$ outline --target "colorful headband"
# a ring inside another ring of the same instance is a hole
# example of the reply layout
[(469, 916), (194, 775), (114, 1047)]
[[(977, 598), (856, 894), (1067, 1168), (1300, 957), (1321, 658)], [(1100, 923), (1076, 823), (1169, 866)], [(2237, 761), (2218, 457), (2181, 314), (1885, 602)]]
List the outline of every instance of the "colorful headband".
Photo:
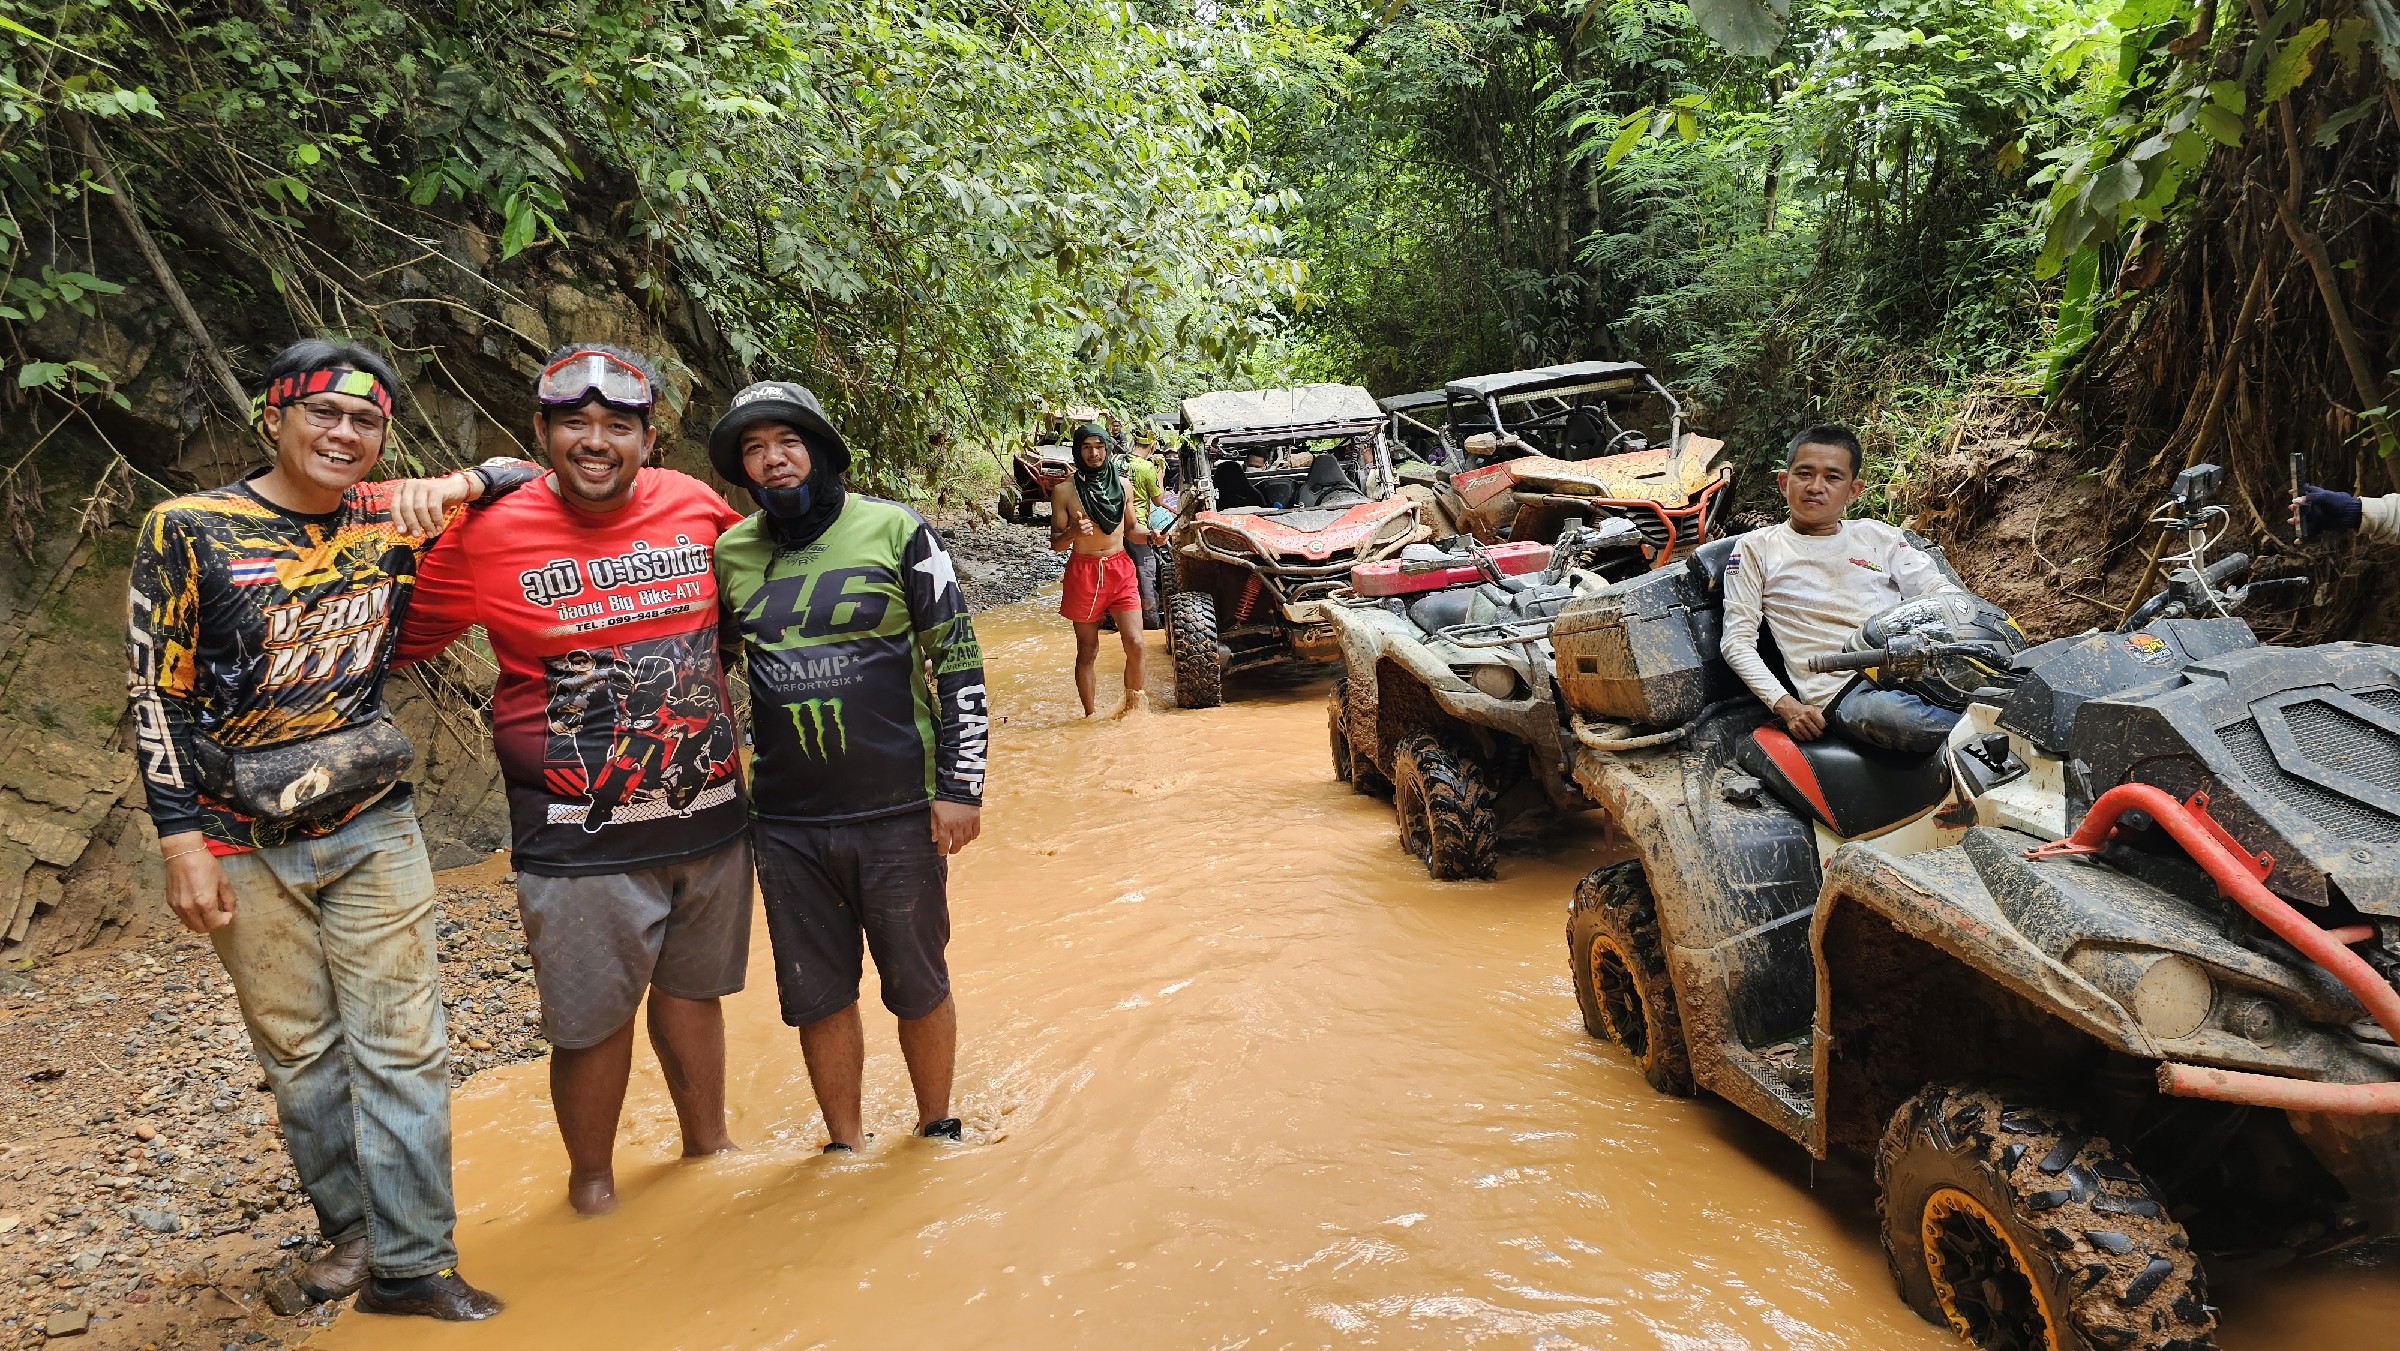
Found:
[(280, 378), (270, 384), (265, 391), (254, 399), (252, 407), (254, 421), (261, 419), (266, 408), (284, 406), (310, 396), (327, 392), (372, 400), (385, 417), (391, 417), (393, 405), (392, 395), (372, 373), (345, 367), (318, 369)]

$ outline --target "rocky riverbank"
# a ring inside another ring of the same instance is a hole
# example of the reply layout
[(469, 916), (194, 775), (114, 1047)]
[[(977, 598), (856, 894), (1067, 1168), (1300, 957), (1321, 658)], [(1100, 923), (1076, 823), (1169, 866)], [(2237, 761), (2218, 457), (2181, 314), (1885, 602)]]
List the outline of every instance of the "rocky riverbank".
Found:
[(960, 585), (971, 605), (978, 610), (1022, 600), (1063, 575), (1065, 555), (1049, 551), (1047, 525), (1031, 526), (964, 517), (935, 519), (934, 524), (951, 551)]
[[(207, 942), (179, 928), (160, 927), (111, 949), (77, 955), (0, 978), (0, 1252), (0, 1345), (31, 1345), (68, 1336), (95, 1350), (299, 1346), (331, 1313), (276, 1317), (259, 1296), (260, 1279), (280, 1263), (314, 1254), (317, 1226), (281, 1143), (276, 1116), (223, 974)], [(538, 1005), (502, 861), (443, 874), (438, 918), (454, 1083), (486, 1067), (540, 1056)]]

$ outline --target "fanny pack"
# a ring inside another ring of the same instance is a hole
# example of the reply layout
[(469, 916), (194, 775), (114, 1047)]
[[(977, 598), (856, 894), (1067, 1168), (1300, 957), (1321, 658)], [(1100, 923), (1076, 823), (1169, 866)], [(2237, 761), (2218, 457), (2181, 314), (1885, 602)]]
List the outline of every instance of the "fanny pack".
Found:
[(225, 747), (204, 734), (194, 733), (194, 753), (202, 788), (247, 816), (282, 822), (333, 820), (385, 793), (401, 780), (413, 761), (413, 748), (406, 734), (385, 715), (309, 738), (256, 747)]

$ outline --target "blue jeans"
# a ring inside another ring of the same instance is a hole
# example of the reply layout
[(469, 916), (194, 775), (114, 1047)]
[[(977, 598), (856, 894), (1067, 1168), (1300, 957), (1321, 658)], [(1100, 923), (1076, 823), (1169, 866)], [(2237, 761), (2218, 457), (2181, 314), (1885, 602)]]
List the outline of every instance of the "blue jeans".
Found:
[(446, 1018), (439, 992), (432, 874), (413, 811), (406, 802), (372, 807), (330, 835), (224, 857), (220, 862), (236, 894), (236, 918), (211, 938), (234, 987), (251, 1040), (277, 1104), (286, 1144), (329, 1243), (366, 1236), (373, 1273), (393, 1280), (420, 1276), (455, 1266)]
[(1908, 753), (1928, 753), (1942, 747), (1962, 713), (1941, 707), (1907, 691), (1881, 689), (1862, 681), (1840, 697), (1830, 711), (1830, 721), (1853, 738), (1889, 750)]

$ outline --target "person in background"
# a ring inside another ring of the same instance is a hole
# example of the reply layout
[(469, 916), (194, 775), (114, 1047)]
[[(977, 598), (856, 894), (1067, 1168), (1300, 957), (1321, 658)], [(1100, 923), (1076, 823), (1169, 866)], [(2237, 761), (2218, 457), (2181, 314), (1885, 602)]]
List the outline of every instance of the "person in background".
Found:
[(2291, 500), (2291, 519), (2295, 528), (2310, 537), (2355, 531), (2367, 539), (2383, 542), (2400, 542), (2400, 493), (2366, 498), (2312, 484), (2303, 484), (2300, 494)]
[(231, 981), (295, 1166), (329, 1248), (266, 1292), (285, 1314), (356, 1292), (360, 1311), (472, 1322), (501, 1313), (503, 1302), (457, 1275), (446, 1026), (439, 986), (432, 873), (404, 775), (413, 750), (386, 712), (382, 687), (424, 552), (462, 505), (492, 502), (535, 476), (532, 464), (502, 459), (438, 479), (367, 482), (388, 442), (397, 377), (381, 356), (356, 345), (312, 339), (288, 346), (271, 361), (253, 415), (274, 462), (223, 487), (178, 496), (150, 510), (140, 528), (130, 581), (127, 638), (137, 763), (165, 862), (168, 905), (190, 930), (208, 936)]
[(1124, 544), (1129, 540), (1148, 543), (1149, 530), (1128, 511), (1132, 485), (1120, 461), (1109, 452), (1105, 430), (1097, 423), (1085, 423), (1077, 431), (1074, 442), (1074, 472), (1052, 491), (1051, 548), (1070, 554), (1062, 585), (1061, 615), (1072, 622), (1078, 643), (1074, 671), (1078, 695), (1087, 718), (1097, 710), (1096, 665), (1102, 619), (1113, 620), (1125, 654), (1123, 713), (1141, 706), (1145, 690), (1139, 581)]
[(1125, 547), (1136, 568), (1144, 629), (1155, 630), (1162, 628), (1158, 575), (1162, 560), (1164, 522), (1159, 517), (1165, 496), (1156, 455), (1155, 434), (1145, 427), (1127, 463), (1128, 493), (1126, 511), (1128, 520), (1142, 525), (1140, 536), (1129, 535)]
[[(1863, 491), (1863, 449), (1848, 427), (1822, 424), (1802, 430), (1787, 446), (1787, 468), (1777, 476), (1790, 513), (1784, 524), (1743, 534), (1725, 564), (1722, 655), (1753, 693), (1775, 713), (1794, 740), (1815, 740), (1831, 723), (1860, 740), (1895, 751), (1927, 752), (1941, 745), (1960, 715), (1907, 690), (1881, 689), (1862, 681), (1843, 694), (1849, 675), (1805, 672), (1806, 657), (1840, 651), (1866, 620), (1907, 599), (1952, 587), (1930, 556), (1912, 545), (1901, 530), (1878, 521), (1844, 519)], [(1788, 690), (1758, 651), (1762, 621), (1775, 639), (1797, 692)]]
[(727, 1153), (723, 997), (744, 988), (752, 904), (747, 804), (720, 648), (721, 624), (711, 548), (742, 516), (699, 479), (646, 463), (655, 449), (656, 374), (647, 359), (618, 347), (592, 343), (554, 351), (537, 381), (533, 430), (551, 465), (543, 481), (446, 536), (425, 560), (397, 661), (426, 660), (480, 623), (501, 671), (493, 695), (493, 745), (508, 789), (518, 898), (551, 1053), (550, 1092), (569, 1161), (568, 1202), (582, 1214), (614, 1208), (613, 1148), (628, 1082), (637, 1017), (647, 997), (647, 1030), (676, 1110), (684, 1158)]
[(784, 1021), (797, 1031), (832, 1153), (857, 1151), (867, 1140), (862, 1115), (863, 1032), (859, 1009), (863, 952), (871, 949), (915, 1094), (917, 1136), (957, 1141), (965, 1128), (951, 1110), (958, 1019), (947, 960), (949, 859), (979, 835), (990, 721), (979, 641), (950, 556), (931, 527), (905, 505), (849, 492), (844, 479), (851, 451), (804, 386), (766, 381), (739, 391), (708, 437), (711, 462), (724, 479), (747, 488), (762, 508), (716, 541), (717, 584), (738, 628), (750, 686), (756, 781), (752, 830)]

